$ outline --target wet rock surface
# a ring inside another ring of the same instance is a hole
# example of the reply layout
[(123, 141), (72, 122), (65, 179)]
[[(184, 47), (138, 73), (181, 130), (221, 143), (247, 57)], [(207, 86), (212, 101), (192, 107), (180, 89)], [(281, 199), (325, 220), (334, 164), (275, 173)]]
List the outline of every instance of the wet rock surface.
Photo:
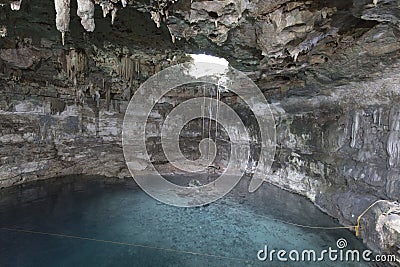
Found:
[[(271, 104), (277, 126), (277, 152), (272, 174), (266, 175), (266, 180), (286, 189), (306, 196), (322, 209), (346, 225), (355, 225), (358, 216), (376, 200), (385, 199), (391, 202), (378, 203), (361, 218), (361, 236), (371, 248), (399, 255), (399, 205), (393, 203), (400, 199), (400, 150), (399, 1), (390, 0), (368, 1), (232, 1), (209, 1), (107, 2), (95, 3), (71, 1), (70, 22), (64, 18), (67, 13), (44, 1), (21, 1), (19, 11), (11, 10), (9, 1), (0, 1), (6, 5), (0, 7), (0, 187), (6, 187), (34, 180), (70, 174), (102, 175), (112, 177), (129, 177), (122, 151), (121, 139), (122, 123), (129, 99), (147, 78), (165, 68), (188, 60), (186, 53), (205, 52), (227, 58), (233, 66), (247, 73), (257, 84)], [(159, 127), (171, 109), (186, 99), (201, 95), (201, 88), (172, 93), (157, 104), (149, 123), (147, 145), (153, 160), (163, 172), (169, 173), (177, 171), (167, 164), (160, 150)], [(182, 149), (188, 157), (198, 157), (197, 145), (202, 135), (192, 129), (201, 127), (201, 121), (197, 121), (183, 132)], [(240, 101), (230, 94), (222, 94), (222, 100), (247, 116)], [(215, 164), (223, 167), (227, 160), (222, 152)], [(229, 139), (219, 145), (223, 152), (228, 151)], [(64, 47), (59, 31), (64, 32)], [(255, 137), (257, 128), (250, 125)], [(60, 17), (56, 22), (56, 10)], [(61, 6), (68, 2), (59, 1)]]

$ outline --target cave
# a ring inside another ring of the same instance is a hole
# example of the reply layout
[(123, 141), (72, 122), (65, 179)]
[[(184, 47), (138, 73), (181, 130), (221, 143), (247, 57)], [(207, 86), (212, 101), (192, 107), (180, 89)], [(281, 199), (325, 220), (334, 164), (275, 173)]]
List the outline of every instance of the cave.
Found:
[(190, 0), (53, 0), (0, 0), (0, 266), (382, 266), (400, 266), (400, 0), (250, 0)]

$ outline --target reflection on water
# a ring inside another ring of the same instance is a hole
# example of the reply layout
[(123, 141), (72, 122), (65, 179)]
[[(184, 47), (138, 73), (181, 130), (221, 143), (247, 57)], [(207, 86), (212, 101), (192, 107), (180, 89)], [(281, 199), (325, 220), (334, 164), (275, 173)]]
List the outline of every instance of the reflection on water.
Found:
[(148, 196), (136, 186), (132, 180), (127, 181), (97, 178), (70, 177), (62, 179), (56, 179), (34, 183), (0, 191), (0, 227), (4, 227), (54, 233), (119, 242), (119, 244), (29, 233), (15, 232), (0, 230), (0, 252), (1, 266), (247, 266), (326, 266), (366, 266), (365, 263), (334, 262), (314, 263), (301, 262), (297, 263), (261, 262), (257, 261), (257, 252), (266, 245), (271, 249), (299, 250), (310, 249), (320, 251), (329, 247), (336, 249), (336, 239), (345, 238), (348, 243), (348, 249), (366, 249), (348, 230), (316, 230), (297, 227), (272, 220), (277, 219), (308, 225), (339, 226), (334, 220), (322, 213), (306, 199), (266, 184), (253, 194), (247, 193), (247, 183), (241, 183), (226, 197), (205, 207), (197, 208), (179, 208), (160, 204)]

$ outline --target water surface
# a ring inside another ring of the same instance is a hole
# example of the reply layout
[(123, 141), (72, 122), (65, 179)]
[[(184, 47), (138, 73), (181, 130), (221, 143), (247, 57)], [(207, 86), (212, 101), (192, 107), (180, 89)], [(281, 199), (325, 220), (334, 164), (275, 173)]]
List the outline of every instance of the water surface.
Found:
[[(0, 245), (0, 266), (231, 266), (366, 266), (366, 263), (333, 262), (292, 262), (280, 263), (275, 259), (274, 263), (257, 261), (257, 252), (266, 245), (271, 249), (299, 250), (310, 249), (320, 251), (329, 247), (336, 249), (336, 240), (344, 237), (348, 243), (347, 249), (366, 249), (358, 239), (348, 230), (319, 230), (303, 228), (280, 222), (275, 219), (307, 225), (340, 226), (331, 218), (321, 212), (306, 199), (264, 183), (259, 190), (251, 194), (246, 191), (246, 184), (240, 184), (226, 197), (205, 207), (197, 208), (178, 208), (159, 203), (140, 190), (132, 180), (125, 181), (103, 178), (67, 177), (32, 183), (14, 188), (0, 190)], [(32, 232), (15, 232), (3, 228), (28, 230)], [(68, 235), (70, 237), (49, 235), (43, 233)], [(91, 239), (81, 239), (72, 237), (82, 237)]]

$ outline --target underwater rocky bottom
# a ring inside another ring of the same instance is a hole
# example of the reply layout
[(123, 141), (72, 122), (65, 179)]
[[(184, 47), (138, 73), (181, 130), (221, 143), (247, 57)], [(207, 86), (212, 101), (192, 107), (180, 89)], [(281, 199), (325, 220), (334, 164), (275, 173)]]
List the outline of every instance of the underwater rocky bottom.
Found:
[(203, 207), (193, 208), (179, 208), (160, 203), (150, 197), (139, 188), (133, 180), (124, 180), (96, 177), (82, 177), (74, 176), (34, 182), (0, 191), (0, 252), (1, 266), (272, 266), (369, 266), (364, 262), (352, 262), (328, 261), (327, 256), (324, 262), (302, 262), (300, 257), (300, 262), (279, 262), (275, 254), (272, 262), (258, 260), (257, 253), (267, 245), (269, 251), (274, 250), (315, 250), (319, 258), (319, 252), (330, 247), (337, 250), (337, 239), (344, 238), (347, 242), (347, 249), (356, 249), (362, 251), (367, 248), (349, 230), (343, 229), (330, 230), (312, 229), (292, 225), (284, 222), (313, 226), (340, 226), (335, 220), (323, 213), (305, 198), (285, 191), (265, 183), (254, 193), (247, 193), (245, 182), (240, 182), (228, 195), (216, 202)]

